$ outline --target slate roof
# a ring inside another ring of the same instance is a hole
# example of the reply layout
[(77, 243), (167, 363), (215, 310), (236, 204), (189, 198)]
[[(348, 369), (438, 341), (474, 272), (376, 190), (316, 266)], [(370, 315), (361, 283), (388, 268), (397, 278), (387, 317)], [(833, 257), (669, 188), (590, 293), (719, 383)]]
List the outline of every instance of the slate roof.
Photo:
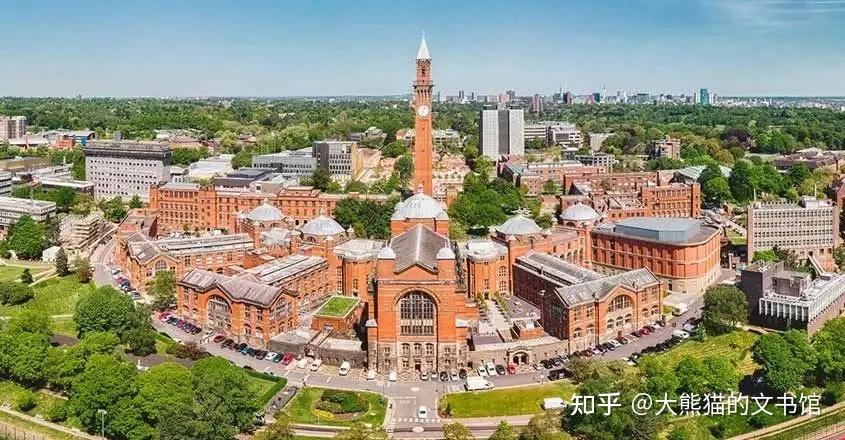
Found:
[(273, 304), (277, 297), (282, 293), (283, 289), (247, 280), (242, 277), (230, 277), (205, 270), (199, 269), (193, 269), (180, 280), (180, 283), (189, 285), (201, 291), (207, 291), (217, 286), (223, 292), (227, 294), (232, 300), (252, 303), (262, 306), (267, 307)]
[(556, 294), (568, 307), (572, 307), (581, 304), (603, 299), (615, 288), (619, 286), (626, 286), (635, 290), (660, 282), (648, 268), (642, 268), (631, 271), (579, 284), (561, 287), (554, 290)]
[(439, 234), (427, 227), (417, 224), (402, 234), (393, 238), (390, 242), (389, 246), (395, 254), (395, 269), (397, 272), (402, 271), (416, 264), (433, 271), (437, 270), (438, 253), (445, 247), (451, 247), (448, 238)]
[(524, 256), (517, 258), (516, 265), (545, 277), (562, 286), (570, 285), (592, 281), (602, 278), (603, 275), (591, 270), (569, 262), (545, 252), (534, 252), (532, 251)]

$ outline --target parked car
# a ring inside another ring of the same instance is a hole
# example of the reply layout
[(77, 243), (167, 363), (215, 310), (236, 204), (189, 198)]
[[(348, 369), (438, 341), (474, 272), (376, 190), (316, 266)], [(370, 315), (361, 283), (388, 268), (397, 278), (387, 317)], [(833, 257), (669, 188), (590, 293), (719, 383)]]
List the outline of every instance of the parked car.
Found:
[(506, 375), (507, 373), (506, 369), (504, 366), (500, 365), (496, 365), (495, 368), (497, 374), (500, 375)]
[(499, 374), (496, 371), (495, 365), (491, 362), (488, 362), (485, 367), (488, 376), (495, 376)]
[(307, 366), (309, 362), (307, 358), (301, 358), (297, 363), (297, 368), (303, 369)]
[(484, 366), (481, 366), (477, 367), (477, 372), (480, 377), (487, 377), (488, 375), (487, 371)]
[(292, 353), (287, 352), (289, 353), (285, 353), (282, 359), (282, 361), (283, 365), (288, 365), (295, 359), (295, 355)]
[(228, 348), (234, 344), (234, 340), (232, 339), (226, 339), (222, 342), (221, 347), (224, 348)]
[(424, 406), (420, 406), (418, 410), (417, 417), (421, 419), (427, 419), (428, 417), (428, 411), (427, 407)]
[(674, 330), (672, 333), (673, 336), (682, 339), (687, 339), (691, 336), (690, 335), (689, 333), (683, 330)]
[(366, 378), (368, 380), (375, 380), (377, 376), (377, 374), (375, 370), (368, 370)]
[(213, 343), (219, 343), (225, 340), (225, 336), (223, 335), (216, 335), (212, 340)]
[(388, 381), (391, 382), (396, 382), (398, 376), (396, 371), (391, 371), (388, 376)]
[(460, 379), (459, 374), (458, 372), (454, 371), (453, 370), (450, 374), (450, 380), (452, 381), (456, 381)]
[(420, 380), (423, 381), (427, 381), (429, 373), (427, 372), (421, 372), (419, 376)]
[(320, 359), (315, 359), (311, 364), (309, 369), (313, 372), (317, 372), (322, 364), (322, 360)]
[(351, 367), (349, 362), (347, 361), (343, 361), (339, 368), (339, 375), (342, 376), (346, 376), (349, 372)]
[(439, 377), (440, 381), (445, 382), (449, 380), (449, 375), (447, 372), (443, 371), (444, 372), (440, 372)]
[(458, 373), (460, 379), (466, 379), (468, 375), (467, 370), (462, 368), (462, 369), (459, 370)]
[(507, 369), (506, 367), (507, 373), (512, 375), (517, 373), (517, 370), (516, 365), (512, 364), (508, 364)]

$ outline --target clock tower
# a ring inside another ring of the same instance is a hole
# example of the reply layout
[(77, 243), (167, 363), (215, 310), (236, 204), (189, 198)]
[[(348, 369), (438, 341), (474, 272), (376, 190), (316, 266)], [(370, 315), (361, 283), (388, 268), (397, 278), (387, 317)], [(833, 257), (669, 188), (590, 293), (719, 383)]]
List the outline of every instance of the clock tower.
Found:
[(416, 59), (416, 79), (413, 85), (414, 90), (415, 124), (415, 141), (413, 149), (414, 172), (412, 184), (415, 191), (420, 187), (425, 195), (434, 196), (433, 191), (432, 173), (433, 141), (431, 100), (433, 85), (431, 77), (431, 60), (425, 39), (423, 36)]

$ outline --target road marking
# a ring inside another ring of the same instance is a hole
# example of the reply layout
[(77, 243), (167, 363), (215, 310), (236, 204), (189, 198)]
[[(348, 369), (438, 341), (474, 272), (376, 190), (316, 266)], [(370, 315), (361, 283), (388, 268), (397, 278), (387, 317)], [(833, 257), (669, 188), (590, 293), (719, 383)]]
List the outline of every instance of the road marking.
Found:
[(330, 383), (332, 379), (332, 377), (330, 376), (326, 378), (326, 383)]

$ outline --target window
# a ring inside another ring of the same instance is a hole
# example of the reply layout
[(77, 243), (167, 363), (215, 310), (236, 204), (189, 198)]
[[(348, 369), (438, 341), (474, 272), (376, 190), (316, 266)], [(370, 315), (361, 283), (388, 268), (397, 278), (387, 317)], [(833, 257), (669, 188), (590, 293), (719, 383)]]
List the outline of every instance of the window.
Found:
[(422, 345), (418, 343), (414, 344), (414, 355), (416, 356), (420, 356), (422, 353)]
[(580, 338), (582, 335), (582, 330), (579, 328), (575, 328), (572, 332), (572, 337), (575, 338)]
[(617, 310), (627, 309), (631, 307), (631, 302), (629, 297), (624, 295), (614, 298), (611, 304), (608, 309), (609, 313)]
[(406, 344), (402, 344), (402, 355), (405, 356), (410, 356), (410, 344), (404, 343)]
[(504, 267), (499, 267), (498, 272), (498, 276), (501, 277), (505, 277), (507, 274), (507, 269)]
[(434, 344), (430, 343), (428, 343), (427, 345), (426, 343), (425, 352), (426, 356), (433, 356), (434, 354)]
[(358, 279), (356, 278), (352, 280), (352, 285), (353, 289), (357, 289), (358, 287)]
[(607, 323), (607, 328), (608, 330), (612, 330), (614, 327), (614, 320), (612, 319), (608, 319), (606, 325)]
[(401, 335), (415, 335), (419, 336), (434, 335), (436, 317), (435, 304), (431, 297), (424, 293), (420, 292), (413, 292), (406, 295), (400, 300), (399, 307), (400, 317), (399, 322)]

